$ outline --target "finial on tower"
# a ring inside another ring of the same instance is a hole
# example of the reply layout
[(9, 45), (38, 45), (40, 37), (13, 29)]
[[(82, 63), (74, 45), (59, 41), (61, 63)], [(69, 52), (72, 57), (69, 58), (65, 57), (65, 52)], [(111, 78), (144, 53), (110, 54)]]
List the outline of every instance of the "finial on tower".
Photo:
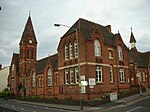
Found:
[(29, 16), (31, 16), (31, 11), (29, 11)]
[(131, 27), (131, 33), (132, 31), (132, 25)]

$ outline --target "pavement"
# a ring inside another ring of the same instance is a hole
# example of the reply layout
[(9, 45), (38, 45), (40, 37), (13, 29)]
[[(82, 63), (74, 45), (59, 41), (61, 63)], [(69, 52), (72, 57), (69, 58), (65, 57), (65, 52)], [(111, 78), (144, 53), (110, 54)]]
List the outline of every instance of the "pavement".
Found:
[(66, 105), (54, 104), (42, 103), (34, 102), (22, 101), (11, 99), (10, 100), (12, 101), (21, 103), (26, 104), (30, 104), (38, 106), (42, 106), (50, 108), (60, 109), (72, 111), (82, 112), (86, 112), (101, 111), (105, 110), (109, 108), (110, 108), (114, 107), (113, 108), (118, 106), (119, 105), (131, 104), (135, 102), (143, 99), (147, 97), (150, 97), (150, 89), (148, 90), (142, 94), (142, 96), (139, 94), (134, 95), (127, 97), (119, 99), (116, 101), (111, 102), (100, 105), (96, 107), (92, 107), (84, 106), (82, 111), (80, 110), (80, 106)]

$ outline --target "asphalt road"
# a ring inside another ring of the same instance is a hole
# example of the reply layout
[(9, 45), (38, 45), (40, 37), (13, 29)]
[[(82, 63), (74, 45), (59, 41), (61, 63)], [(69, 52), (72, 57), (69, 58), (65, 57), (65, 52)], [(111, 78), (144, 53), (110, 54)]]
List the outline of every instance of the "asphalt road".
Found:
[(126, 104), (122, 104), (117, 106), (106, 109), (102, 111), (99, 112), (150, 112), (150, 96), (145, 98), (141, 100), (136, 99), (138, 100), (136, 101), (134, 101)]
[(66, 112), (67, 110), (58, 109), (45, 107), (41, 106), (32, 105), (28, 104), (24, 104), (20, 103), (22, 104), (16, 102), (4, 100), (5, 99), (0, 99), (0, 110), (1, 108), (1, 107), (9, 109), (18, 111), (19, 112), (64, 112), (65, 111)]

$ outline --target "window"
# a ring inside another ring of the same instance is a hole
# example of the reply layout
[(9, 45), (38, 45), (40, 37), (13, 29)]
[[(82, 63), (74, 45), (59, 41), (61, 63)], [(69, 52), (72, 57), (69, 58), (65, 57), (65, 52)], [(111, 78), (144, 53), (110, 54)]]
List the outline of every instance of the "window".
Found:
[(52, 74), (50, 68), (48, 69), (47, 80), (47, 86), (51, 86), (52, 84)]
[(73, 57), (73, 47), (71, 42), (70, 42), (69, 46), (70, 50), (69, 48), (70, 52), (70, 59), (74, 58)]
[(44, 84), (44, 79), (42, 75), (41, 77), (41, 85), (43, 88)]
[(35, 72), (33, 72), (32, 77), (32, 87), (35, 87), (36, 83), (36, 76)]
[(68, 69), (65, 69), (65, 84), (69, 84), (69, 78)]
[(75, 67), (75, 71), (76, 83), (79, 83), (79, 77), (80, 79), (79, 75), (79, 71), (78, 67)]
[(74, 79), (73, 68), (70, 68), (70, 83), (73, 84), (74, 83)]
[(113, 79), (113, 67), (114, 66), (110, 65), (110, 82), (111, 82), (115, 81)]
[(56, 78), (56, 85), (59, 85), (59, 75), (57, 73)]
[(139, 80), (141, 83), (142, 79), (141, 71), (137, 72), (139, 73)]
[(32, 60), (34, 56), (33, 55), (33, 50), (29, 51), (31, 52), (31, 58)]
[(38, 80), (38, 86), (41, 87), (41, 77), (39, 75)]
[(65, 60), (69, 59), (68, 58), (68, 46), (69, 45), (65, 44)]
[(146, 81), (145, 76), (144, 70), (142, 74), (143, 78), (143, 81)]
[(96, 82), (102, 82), (102, 67), (100, 66), (96, 66)]
[(29, 59), (29, 50), (27, 50), (27, 59)]
[(12, 67), (11, 71), (12, 69), (12, 77), (16, 76), (15, 75), (15, 67), (13, 63)]
[(76, 39), (74, 42), (74, 46), (75, 58), (79, 57), (78, 56), (78, 44)]
[(120, 80), (120, 82), (125, 82), (124, 75), (124, 68), (119, 68)]
[(113, 59), (113, 50), (111, 49), (109, 49), (109, 59)]
[(118, 46), (118, 56), (119, 60), (123, 60), (123, 57), (122, 50), (121, 46)]
[(95, 56), (101, 56), (101, 51), (100, 44), (97, 38), (94, 42), (94, 46)]

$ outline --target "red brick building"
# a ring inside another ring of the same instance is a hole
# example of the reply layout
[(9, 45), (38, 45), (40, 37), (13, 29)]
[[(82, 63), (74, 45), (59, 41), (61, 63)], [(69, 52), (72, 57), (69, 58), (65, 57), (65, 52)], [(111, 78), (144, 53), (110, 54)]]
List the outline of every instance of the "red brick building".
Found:
[[(36, 59), (37, 46), (37, 42), (32, 23), (30, 15), (29, 15), (20, 43), (20, 50), (19, 54), (13, 54), (10, 70), (9, 80), (9, 84), (12, 91), (16, 94), (28, 96), (37, 96), (49, 98), (53, 98), (55, 97), (63, 99), (66, 98), (79, 99), (80, 89), (80, 85), (79, 87), (80, 80), (84, 80), (88, 81), (90, 85), (81, 88), (82, 93), (84, 99), (90, 99), (103, 96), (108, 93), (116, 91), (118, 92), (128, 90), (137, 86), (138, 82), (137, 77), (137, 72), (142, 74), (140, 76), (140, 80), (144, 87), (148, 87), (150, 83), (150, 75), (149, 71), (150, 65), (150, 52), (145, 53), (141, 53), (136, 50), (135, 45), (135, 39), (131, 31), (131, 38), (130, 42), (132, 46), (131, 50), (128, 49), (124, 43), (120, 34), (121, 33), (113, 34), (111, 31), (111, 25), (104, 26), (81, 18), (62, 36), (57, 49), (58, 53), (40, 60)], [(76, 37), (76, 36), (78, 36), (78, 41)], [(78, 58), (80, 60), (78, 63)]]

